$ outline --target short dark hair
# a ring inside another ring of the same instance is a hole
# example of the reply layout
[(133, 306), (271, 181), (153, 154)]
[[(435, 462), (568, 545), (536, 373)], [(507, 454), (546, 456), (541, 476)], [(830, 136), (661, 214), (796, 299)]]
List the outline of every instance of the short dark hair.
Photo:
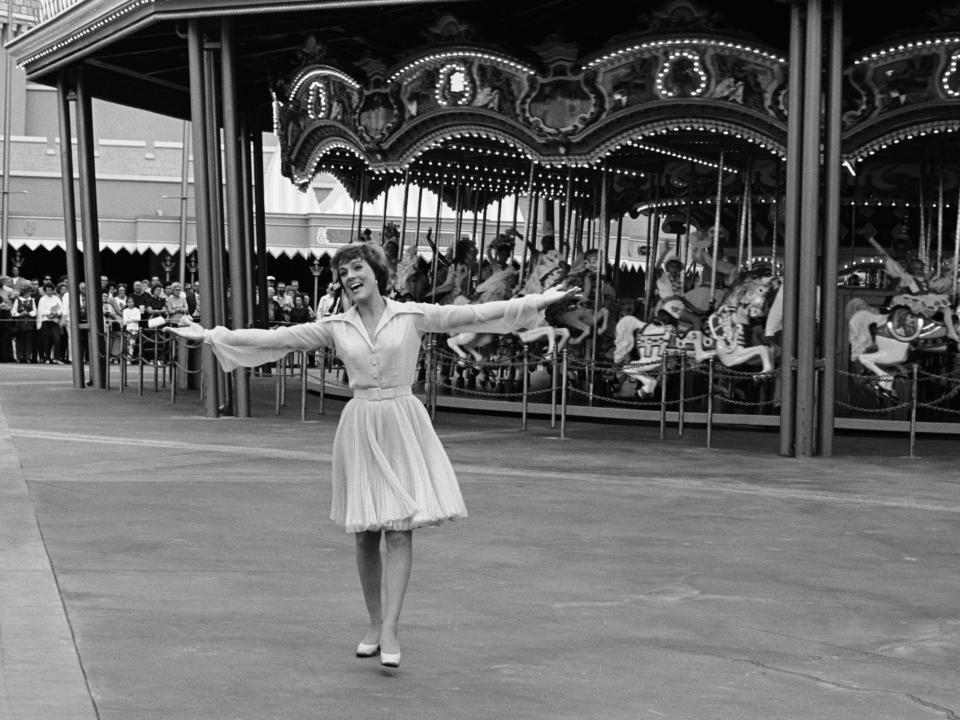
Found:
[(377, 281), (378, 289), (381, 295), (386, 295), (390, 272), (386, 254), (380, 246), (363, 243), (355, 243), (343, 247), (337, 251), (331, 262), (332, 271), (337, 282), (340, 282), (340, 275), (339, 271), (341, 266), (356, 259), (360, 259), (368, 264), (373, 271)]

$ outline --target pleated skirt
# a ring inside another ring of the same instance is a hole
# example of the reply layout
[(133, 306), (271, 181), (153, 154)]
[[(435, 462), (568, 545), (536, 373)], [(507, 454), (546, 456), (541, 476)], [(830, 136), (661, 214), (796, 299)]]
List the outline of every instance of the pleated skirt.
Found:
[(351, 399), (343, 410), (333, 444), (331, 519), (351, 533), (382, 530), (409, 530), (468, 516), (453, 468), (421, 401), (411, 394), (383, 400)]

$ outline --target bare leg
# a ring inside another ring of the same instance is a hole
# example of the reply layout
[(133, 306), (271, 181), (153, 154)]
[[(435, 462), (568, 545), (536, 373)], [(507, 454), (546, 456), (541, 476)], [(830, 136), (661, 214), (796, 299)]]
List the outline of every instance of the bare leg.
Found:
[(397, 637), (397, 626), (412, 566), (412, 531), (385, 531), (386, 557), (384, 579), (385, 590), (384, 595), (384, 610), (380, 635), (381, 651), (390, 654), (401, 652)]
[(382, 566), (380, 550), (380, 531), (356, 533), (356, 558), (364, 600), (369, 614), (370, 624), (362, 642), (368, 644), (375, 644), (379, 641), (382, 619), (381, 591), (382, 581)]

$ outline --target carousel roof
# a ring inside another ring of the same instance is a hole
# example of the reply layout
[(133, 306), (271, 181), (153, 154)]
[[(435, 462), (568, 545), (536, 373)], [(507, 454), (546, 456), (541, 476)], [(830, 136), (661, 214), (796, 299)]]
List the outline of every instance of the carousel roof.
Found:
[[(716, 195), (733, 204), (759, 203), (769, 208), (765, 222), (776, 223), (783, 189), (791, 2), (740, 3), (675, 1), (628, 10), (609, 0), (393, 2), (279, 0), (50, 0), (42, 23), (11, 43), (11, 50), (33, 81), (55, 84), (61, 70), (83, 66), (93, 96), (178, 117), (190, 117), (186, 20), (201, 19), (211, 49), (217, 50), (222, 20), (228, 18), (235, 40), (240, 109), (257, 126), (280, 136), (286, 177), (302, 188), (322, 169), (337, 175), (354, 196), (370, 199), (407, 179), (440, 193), (448, 205), (476, 209), (501, 196), (529, 192), (597, 208), (600, 177), (609, 177), (611, 211), (636, 213), (693, 204), (698, 224), (709, 221)], [(848, 169), (846, 200), (896, 218), (919, 203), (945, 205), (957, 196), (960, 159), (955, 133), (960, 127), (960, 12), (955, 3), (918, 2), (901, 12), (878, 13), (874, 3), (844, 0), (844, 155)]]

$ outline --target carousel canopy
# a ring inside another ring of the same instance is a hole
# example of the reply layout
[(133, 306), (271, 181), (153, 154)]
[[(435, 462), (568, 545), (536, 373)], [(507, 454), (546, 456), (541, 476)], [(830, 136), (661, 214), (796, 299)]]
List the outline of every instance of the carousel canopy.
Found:
[[(279, 135), (284, 176), (303, 190), (320, 171), (335, 175), (354, 198), (369, 202), (389, 188), (413, 183), (441, 196), (447, 207), (473, 212), (505, 197), (533, 194), (562, 202), (584, 216), (597, 216), (604, 195), (608, 214), (678, 214), (696, 228), (711, 223), (719, 199), (723, 224), (732, 230), (743, 225), (746, 206), (757, 238), (774, 237), (782, 220), (783, 170), (789, 102), (787, 87), (792, 2), (674, 2), (634, 9), (606, 0), (550, 2), (329, 2), (241, 0), (58, 0), (44, 3), (43, 22), (10, 45), (31, 80), (52, 84), (81, 63), (94, 96), (179, 117), (190, 117), (186, 21), (202, 21), (208, 49), (215, 54), (228, 27), (234, 39), (241, 110), (254, 125)], [(843, 153), (846, 167), (844, 241), (856, 244), (873, 232), (907, 225), (914, 236), (953, 233), (959, 191), (960, 13), (955, 3), (919, 2), (900, 12), (878, 13), (873, 2), (843, 2), (845, 44)]]

